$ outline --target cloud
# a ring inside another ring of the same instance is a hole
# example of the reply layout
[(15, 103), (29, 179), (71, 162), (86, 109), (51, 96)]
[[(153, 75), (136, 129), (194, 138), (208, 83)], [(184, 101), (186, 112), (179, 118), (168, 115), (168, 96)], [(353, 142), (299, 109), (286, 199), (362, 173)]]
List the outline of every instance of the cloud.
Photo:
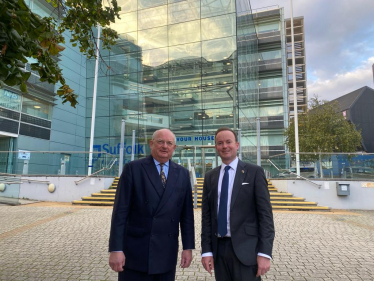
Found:
[(356, 68), (354, 70), (343, 73), (335, 74), (332, 78), (326, 79), (317, 78), (317, 81), (308, 81), (308, 96), (312, 97), (317, 94), (321, 99), (328, 100), (332, 100), (336, 98), (349, 93), (362, 87), (367, 86), (373, 88), (373, 75), (372, 66), (374, 63), (374, 57), (371, 57)]
[[(308, 79), (308, 83), (312, 88), (309, 89), (309, 97), (314, 92), (318, 90), (318, 94), (322, 95), (322, 88), (317, 88), (317, 85), (323, 85), (328, 87), (333, 97), (329, 98), (330, 95), (323, 94), (329, 99), (335, 98), (340, 91), (340, 95), (348, 93), (349, 89), (354, 90), (366, 85), (373, 86), (372, 82), (371, 67), (367, 67), (365, 72), (365, 64), (374, 53), (374, 23), (373, 18), (374, 4), (373, 0), (322, 0), (293, 0), (293, 8), (294, 16), (304, 16), (304, 20), (306, 51), (306, 62)], [(285, 19), (290, 17), (290, 0), (249, 0), (253, 9), (255, 9), (272, 5), (278, 5), (284, 8)], [(343, 77), (348, 79), (334, 84), (339, 78), (343, 79)], [(337, 88), (333, 89), (333, 83)]]

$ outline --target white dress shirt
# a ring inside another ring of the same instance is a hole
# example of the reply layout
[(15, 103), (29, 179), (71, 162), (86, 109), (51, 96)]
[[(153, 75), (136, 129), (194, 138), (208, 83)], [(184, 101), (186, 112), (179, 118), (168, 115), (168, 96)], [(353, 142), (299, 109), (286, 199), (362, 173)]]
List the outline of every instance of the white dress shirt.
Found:
[[(238, 159), (237, 157), (227, 166), (231, 166), (228, 172), (229, 176), (228, 196), (227, 207), (227, 233), (225, 237), (231, 237), (230, 226), (230, 209), (232, 193), (234, 181), (238, 163)], [(219, 178), (218, 183), (218, 188), (217, 209), (217, 215), (218, 215), (220, 200), (221, 191), (222, 185), (222, 180), (224, 175), (226, 164), (222, 163), (221, 165)], [(202, 253), (202, 257), (213, 256), (213, 252)], [(271, 257), (267, 255), (262, 253), (258, 253), (259, 256), (262, 256), (271, 259)]]

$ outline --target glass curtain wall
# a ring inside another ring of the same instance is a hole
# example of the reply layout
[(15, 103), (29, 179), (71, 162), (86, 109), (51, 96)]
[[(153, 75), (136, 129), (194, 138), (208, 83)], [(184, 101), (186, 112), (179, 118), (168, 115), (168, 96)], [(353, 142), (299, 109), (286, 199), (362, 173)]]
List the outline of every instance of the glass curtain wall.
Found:
[[(240, 14), (236, 13), (236, 0), (159, 0), (155, 1), (141, 0), (117, 0), (122, 9), (121, 19), (111, 26), (121, 35), (119, 41), (111, 50), (102, 53), (105, 63), (101, 62), (98, 81), (94, 150), (118, 154), (119, 150), (121, 119), (126, 119), (125, 146), (125, 162), (130, 160), (132, 151), (131, 138), (134, 129), (136, 137), (135, 160), (149, 154), (148, 144), (154, 131), (161, 128), (170, 128), (177, 136), (177, 145), (214, 145), (214, 133), (217, 128), (225, 126), (235, 129), (243, 128), (245, 158), (251, 158), (256, 145), (250, 137), (255, 129), (255, 123), (252, 116), (258, 116), (258, 77), (256, 65), (257, 45), (256, 33), (249, 9)], [(87, 61), (87, 137), (90, 130), (95, 61)], [(192, 152), (176, 150), (174, 161), (179, 162), (192, 157)], [(207, 158), (215, 159), (213, 150), (204, 152)], [(199, 158), (201, 151), (196, 151)], [(87, 138), (87, 149), (90, 142)]]

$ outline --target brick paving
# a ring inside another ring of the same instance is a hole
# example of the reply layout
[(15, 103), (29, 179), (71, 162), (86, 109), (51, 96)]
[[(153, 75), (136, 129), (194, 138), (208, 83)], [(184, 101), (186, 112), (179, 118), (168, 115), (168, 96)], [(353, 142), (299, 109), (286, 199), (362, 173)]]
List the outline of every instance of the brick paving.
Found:
[[(109, 267), (107, 250), (111, 212), (111, 208), (74, 206), (67, 204), (39, 203), (21, 206), (10, 206), (0, 205), (0, 281), (21, 280), (117, 280), (117, 275)], [(353, 211), (349, 212), (337, 211), (324, 213), (316, 212), (275, 212), (276, 237), (273, 255), (272, 268), (262, 280), (374, 280), (374, 211)], [(194, 252), (194, 260), (188, 269), (177, 269), (176, 280), (215, 280), (202, 267), (200, 261), (200, 221), (201, 211), (195, 211), (197, 248)]]

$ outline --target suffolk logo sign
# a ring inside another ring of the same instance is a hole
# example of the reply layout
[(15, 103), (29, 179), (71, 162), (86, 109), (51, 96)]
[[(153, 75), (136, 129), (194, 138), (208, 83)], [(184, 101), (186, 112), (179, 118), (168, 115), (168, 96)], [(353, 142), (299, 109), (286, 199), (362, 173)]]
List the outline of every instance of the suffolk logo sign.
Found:
[[(105, 152), (114, 155), (119, 155), (120, 151), (120, 143), (118, 143), (117, 146), (110, 146), (109, 144), (95, 145), (93, 146), (93, 150), (100, 153), (97, 155), (98, 158), (101, 157), (101, 153), (100, 152)], [(136, 144), (135, 145), (134, 150), (134, 154), (145, 154), (144, 149), (144, 145)], [(132, 145), (128, 145), (127, 147), (125, 142), (124, 144), (124, 153), (127, 154), (132, 154)]]

